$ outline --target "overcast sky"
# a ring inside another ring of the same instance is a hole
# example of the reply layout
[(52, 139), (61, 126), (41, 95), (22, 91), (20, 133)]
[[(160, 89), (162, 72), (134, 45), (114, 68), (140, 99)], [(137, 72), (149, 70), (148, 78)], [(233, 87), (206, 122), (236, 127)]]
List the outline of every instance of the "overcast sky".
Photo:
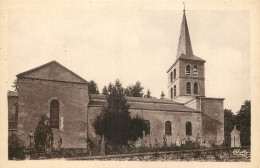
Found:
[[(39, 6), (29, 9), (20, 9), (10, 10), (8, 14), (8, 58), (9, 66), (8, 73), (9, 77), (8, 82), (9, 90), (13, 90), (11, 86), (17, 74), (46, 63), (55, 60), (87, 80), (93, 80), (97, 82), (100, 92), (104, 86), (118, 78), (126, 86), (139, 80), (145, 88), (144, 93), (148, 89), (152, 92), (152, 96), (159, 98), (162, 90), (167, 94), (167, 70), (175, 61), (182, 17), (182, 4), (178, 4), (179, 8), (175, 9), (168, 8), (163, 10), (155, 5), (151, 7), (128, 7), (121, 5), (114, 7), (108, 3), (100, 8), (97, 3), (89, 2), (89, 4), (59, 8), (44, 6)], [(205, 60), (206, 96), (225, 98), (224, 107), (236, 112), (246, 99), (250, 99), (250, 67), (249, 20), (250, 16), (248, 11), (234, 10), (192, 10), (187, 9), (186, 13), (193, 51), (195, 55)]]

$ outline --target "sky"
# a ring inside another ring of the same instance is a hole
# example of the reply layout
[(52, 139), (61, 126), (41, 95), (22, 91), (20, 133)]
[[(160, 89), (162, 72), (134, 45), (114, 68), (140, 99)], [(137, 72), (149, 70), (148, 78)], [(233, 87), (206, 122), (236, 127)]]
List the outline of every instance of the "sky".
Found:
[[(34, 8), (18, 8), (9, 10), (7, 17), (7, 27), (8, 39), (7, 43), (8, 63), (8, 90), (14, 90), (11, 86), (17, 74), (49, 62), (55, 60), (85, 79), (96, 81), (101, 92), (103, 86), (118, 79), (126, 86), (133, 84), (138, 80), (145, 87), (144, 92), (149, 89), (154, 97), (159, 98), (162, 91), (167, 94), (167, 71), (176, 59), (178, 42), (183, 12), (182, 2), (176, 7), (161, 8), (148, 3), (144, 5), (128, 7), (122, 3), (116, 7), (108, 2), (101, 4), (87, 1), (83, 4), (72, 5), (60, 8), (43, 5), (39, 5)], [(250, 17), (249, 11), (243, 10), (192, 10), (186, 4), (186, 14), (193, 51), (194, 55), (206, 60), (205, 67), (205, 84), (207, 97), (225, 98), (224, 108), (230, 109), (234, 112), (238, 111), (245, 100), (250, 100), (250, 25), (249, 21)]]

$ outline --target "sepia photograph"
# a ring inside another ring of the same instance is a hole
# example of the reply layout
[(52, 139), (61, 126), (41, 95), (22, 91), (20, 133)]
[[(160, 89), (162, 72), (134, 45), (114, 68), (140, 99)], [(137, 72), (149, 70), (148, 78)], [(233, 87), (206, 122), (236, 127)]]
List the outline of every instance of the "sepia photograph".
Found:
[[(108, 1), (50, 1), (24, 1), (1, 1), (1, 75), (1, 138), (6, 140), (1, 141), (2, 154), (8, 164), (26, 163), (31, 166), (29, 161), (34, 161), (34, 165), (41, 161), (84, 164), (93, 161), (98, 164), (108, 161), (112, 163), (144, 163), (166, 163), (168, 167), (176, 163), (199, 164), (213, 162), (235, 162), (252, 164), (252, 150), (260, 151), (259, 144), (251, 149), (252, 143), (259, 140), (259, 133), (252, 131), (253, 120), (260, 114), (251, 114), (251, 100), (256, 99), (259, 93), (254, 85), (259, 81), (259, 76), (252, 63), (259, 64), (259, 56), (253, 55), (260, 47), (253, 40), (257, 37), (255, 33), (259, 28), (259, 21), (255, 22), (256, 28), (252, 29), (252, 18), (259, 18), (259, 1), (193, 1)], [(0, 167), (5, 167), (5, 162), (2, 162)], [(256, 159), (260, 155), (254, 152)], [(260, 130), (257, 124), (255, 130)]]

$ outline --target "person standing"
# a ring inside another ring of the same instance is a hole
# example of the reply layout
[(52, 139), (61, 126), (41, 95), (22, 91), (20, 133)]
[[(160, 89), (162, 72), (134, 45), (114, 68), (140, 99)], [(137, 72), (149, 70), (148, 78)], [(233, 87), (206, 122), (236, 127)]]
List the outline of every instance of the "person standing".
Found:
[(93, 147), (94, 145), (93, 141), (89, 138), (86, 139), (87, 149), (87, 154), (88, 152), (90, 157), (92, 154)]
[(178, 134), (176, 142), (176, 146), (181, 146), (181, 138), (180, 140), (179, 136)]
[(186, 140), (183, 136), (182, 134), (181, 145), (181, 146), (185, 146), (186, 144)]
[(62, 143), (62, 139), (61, 136), (58, 142), (58, 150), (61, 150)]
[(163, 140), (164, 148), (168, 147), (167, 146), (167, 140), (166, 135), (163, 136)]

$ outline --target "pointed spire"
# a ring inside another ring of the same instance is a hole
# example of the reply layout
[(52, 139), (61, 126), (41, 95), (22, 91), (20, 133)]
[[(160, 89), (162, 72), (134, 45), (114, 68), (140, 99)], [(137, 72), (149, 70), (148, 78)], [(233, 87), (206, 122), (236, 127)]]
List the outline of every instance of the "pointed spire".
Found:
[(180, 35), (178, 47), (177, 54), (177, 59), (183, 54), (187, 56), (193, 56), (193, 53), (190, 39), (188, 27), (185, 13), (185, 4), (183, 3), (184, 4), (183, 17), (182, 22)]

